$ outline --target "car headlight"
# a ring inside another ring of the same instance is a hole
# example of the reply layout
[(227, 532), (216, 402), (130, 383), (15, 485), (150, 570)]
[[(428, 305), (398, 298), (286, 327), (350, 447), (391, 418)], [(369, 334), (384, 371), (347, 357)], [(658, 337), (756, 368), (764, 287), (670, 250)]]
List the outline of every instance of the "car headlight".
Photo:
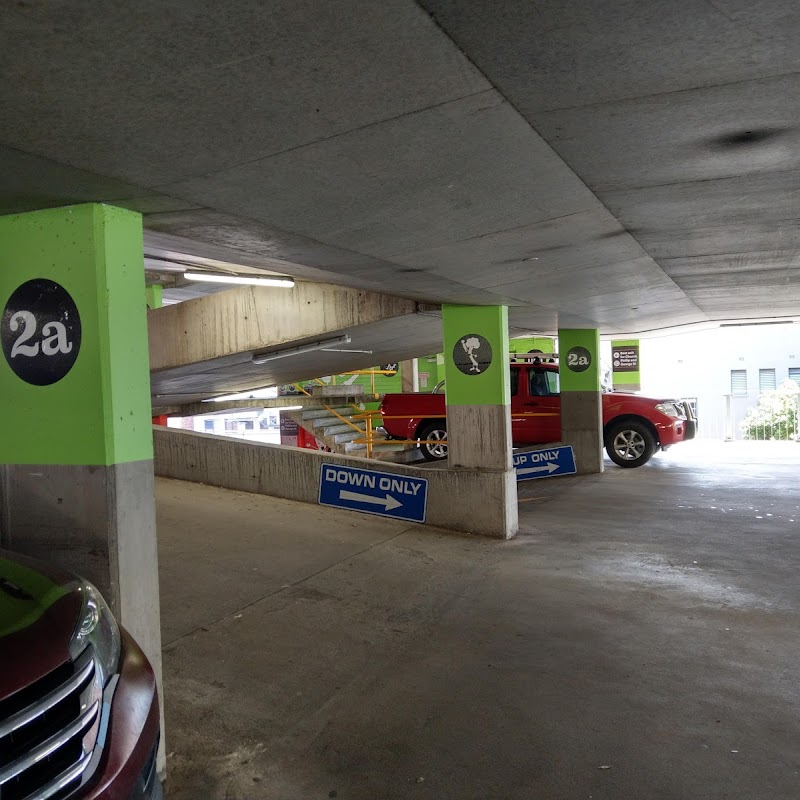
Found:
[(82, 607), (70, 645), (70, 653), (74, 659), (90, 644), (93, 646), (98, 667), (102, 674), (102, 686), (118, 671), (121, 648), (121, 640), (119, 627), (106, 603), (97, 589), (88, 582), (81, 582), (80, 589), (83, 600)]
[(659, 403), (655, 405), (655, 409), (665, 415), (672, 417), (679, 417), (680, 415), (677, 410), (673, 403)]

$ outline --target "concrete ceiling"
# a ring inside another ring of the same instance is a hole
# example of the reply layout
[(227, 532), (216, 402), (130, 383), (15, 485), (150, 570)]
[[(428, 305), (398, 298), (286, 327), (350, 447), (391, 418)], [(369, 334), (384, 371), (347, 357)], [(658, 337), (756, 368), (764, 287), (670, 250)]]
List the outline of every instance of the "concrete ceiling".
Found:
[(585, 4), (562, 0), (353, 0), (327, 4), (309, 0), (214, 2), (27, 0), (0, 6), (0, 160), (0, 214), (93, 199), (114, 202), (144, 213), (148, 256), (223, 262), (435, 302), (509, 303), (513, 323), (521, 329), (552, 331), (559, 325), (597, 325), (605, 332), (632, 332), (718, 320), (787, 317), (800, 311), (798, 110), (800, 105), (800, 7), (791, 0), (597, 0)]

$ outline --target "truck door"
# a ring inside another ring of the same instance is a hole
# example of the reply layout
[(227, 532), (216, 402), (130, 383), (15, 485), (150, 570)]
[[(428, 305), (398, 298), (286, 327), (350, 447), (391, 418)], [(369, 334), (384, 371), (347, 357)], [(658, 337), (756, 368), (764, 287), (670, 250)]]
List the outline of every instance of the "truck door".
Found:
[(513, 364), (510, 368), (511, 419), (512, 425), (512, 438), (514, 445), (528, 443), (526, 437), (526, 419), (523, 415), (526, 410), (525, 403), (527, 399), (527, 373), (525, 367)]
[(524, 383), (527, 394), (522, 403), (526, 414), (520, 418), (522, 426), (520, 443), (539, 444), (560, 441), (561, 435), (559, 377), (557, 371), (536, 366), (530, 365), (527, 368), (527, 379)]

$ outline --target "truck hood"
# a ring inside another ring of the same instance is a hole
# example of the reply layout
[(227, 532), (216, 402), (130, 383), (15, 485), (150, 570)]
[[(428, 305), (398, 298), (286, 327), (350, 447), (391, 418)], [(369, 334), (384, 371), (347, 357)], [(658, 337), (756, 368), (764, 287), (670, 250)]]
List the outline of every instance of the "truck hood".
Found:
[(63, 573), (31, 560), (0, 550), (0, 650), (5, 657), (0, 668), (0, 699), (27, 685), (69, 659), (69, 645), (81, 608), (80, 581), (70, 573)]
[(655, 398), (635, 393), (619, 391), (610, 391), (602, 393), (604, 395), (613, 398), (638, 400), (653, 404), (666, 403), (677, 403), (681, 402), (673, 398)]

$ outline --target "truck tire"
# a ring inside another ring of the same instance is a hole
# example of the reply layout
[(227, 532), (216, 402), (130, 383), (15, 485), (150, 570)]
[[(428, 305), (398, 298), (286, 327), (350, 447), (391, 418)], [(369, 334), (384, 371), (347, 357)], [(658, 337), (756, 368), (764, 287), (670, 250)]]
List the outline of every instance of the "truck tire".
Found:
[(446, 440), (447, 435), (446, 424), (446, 420), (432, 420), (421, 425), (417, 432), (417, 439), (422, 441), (419, 446), (424, 459), (428, 461), (438, 461), (446, 459), (448, 455), (448, 448), (447, 444), (422, 443), (426, 440), (433, 442), (433, 441)]
[(654, 435), (645, 423), (635, 420), (627, 420), (611, 425), (605, 437), (605, 447), (610, 458), (619, 466), (625, 468), (633, 468), (642, 466), (649, 461), (656, 451), (657, 443)]

